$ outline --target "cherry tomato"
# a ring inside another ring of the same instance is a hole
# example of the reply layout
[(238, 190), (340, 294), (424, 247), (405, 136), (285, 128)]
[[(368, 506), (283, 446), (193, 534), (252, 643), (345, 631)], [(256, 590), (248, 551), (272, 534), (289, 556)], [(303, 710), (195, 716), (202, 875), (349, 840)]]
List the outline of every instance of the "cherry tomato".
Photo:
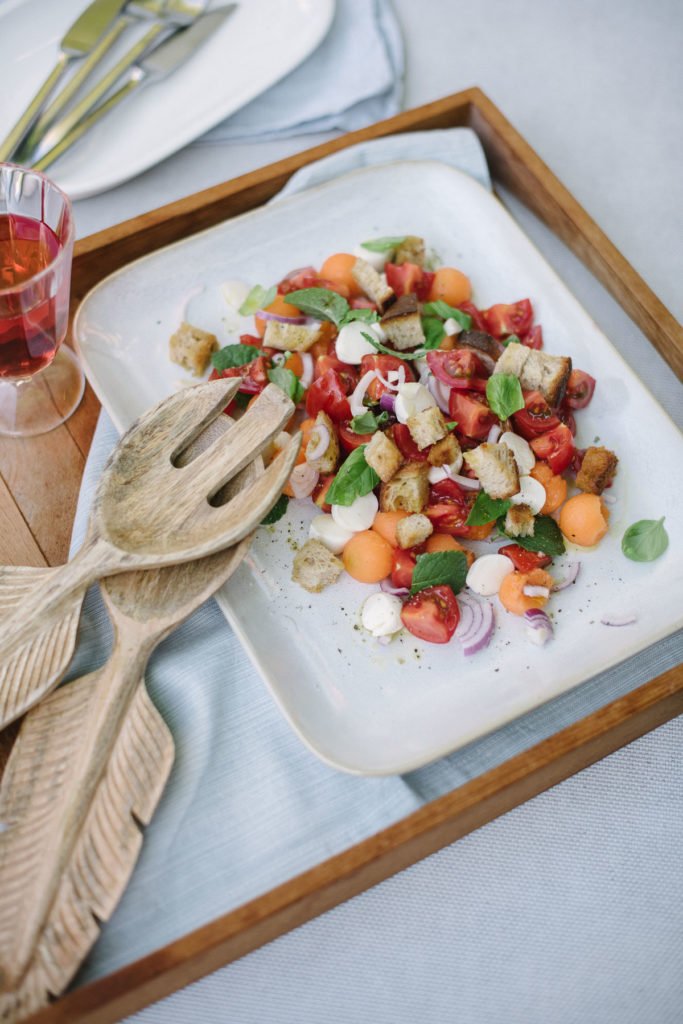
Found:
[(516, 544), (510, 544), (502, 547), (498, 550), (498, 554), (506, 555), (513, 563), (515, 569), (523, 573), (527, 573), (538, 568), (544, 568), (552, 563), (552, 559), (550, 556), (536, 552), (529, 551)]
[(331, 513), (331, 506), (325, 501), (326, 495), (335, 477), (335, 473), (320, 477), (311, 495), (313, 501), (321, 510), (327, 513)]
[(470, 537), (472, 528), (466, 525), (466, 521), (474, 500), (452, 480), (444, 480), (431, 487), (429, 503), (424, 513), (430, 519), (435, 531), (441, 532), (460, 537)]
[(565, 401), (568, 406), (573, 409), (581, 409), (586, 407), (591, 401), (596, 385), (596, 380), (586, 372), (579, 370), (572, 370), (569, 378), (565, 397)]
[(261, 336), (256, 335), (246, 334), (239, 335), (240, 344), (245, 345), (253, 346), (259, 349), (263, 348)]
[(472, 319), (472, 328), (486, 332), (487, 330), (484, 318), (480, 310), (475, 305), (470, 302), (464, 302), (459, 304), (458, 308), (463, 312), (469, 315)]
[(393, 555), (393, 563), (391, 575), (391, 583), (394, 588), (410, 588), (412, 581), (413, 572), (416, 564), (416, 558), (412, 551), (395, 548)]
[(343, 381), (339, 373), (333, 369), (329, 369), (313, 383), (306, 393), (306, 411), (309, 416), (315, 418), (322, 409), (334, 422), (351, 419), (351, 409), (347, 398)]
[[(397, 371), (402, 367), (405, 372), (405, 382), (414, 382), (415, 378), (413, 371), (407, 362), (397, 357), (385, 354), (369, 354), (362, 357), (360, 368), (360, 377), (371, 370), (378, 370), (388, 380), (387, 374), (391, 371)], [(370, 384), (367, 390), (368, 397), (373, 401), (378, 401), (382, 394), (389, 390), (380, 380), (374, 379)]]
[(259, 356), (248, 364), (219, 371), (213, 370), (209, 379), (242, 377), (242, 382), (239, 387), (239, 391), (246, 394), (259, 394), (269, 382), (267, 374), (270, 364), (270, 360), (263, 356)]
[(536, 457), (547, 462), (554, 474), (560, 474), (571, 464), (574, 454), (573, 436), (566, 424), (561, 424), (554, 429), (533, 439), (530, 443)]
[(355, 387), (358, 381), (358, 376), (356, 368), (339, 360), (334, 354), (330, 353), (318, 357), (315, 362), (314, 371), (314, 381), (322, 376), (330, 369), (335, 370), (340, 376), (345, 394), (350, 394)]
[(577, 430), (575, 418), (571, 410), (564, 401), (558, 411), (558, 415), (562, 423), (566, 424), (575, 437)]
[(288, 294), (296, 290), (310, 288), (316, 286), (318, 279), (318, 272), (314, 267), (310, 266), (293, 271), (277, 284), (277, 290), (279, 294), (284, 295)]
[(521, 343), (530, 348), (536, 350), (542, 349), (543, 345), (543, 337), (541, 325), (535, 325), (526, 333), (520, 336)]
[(409, 599), (403, 607), (401, 617), (404, 626), (414, 635), (426, 641), (434, 643), (447, 643), (452, 637), (457, 627), (460, 617), (458, 604), (452, 589), (444, 584), (425, 588)]
[[(468, 387), (471, 380), (477, 378), (482, 379), (488, 375), (488, 370), (471, 349), (457, 349), (447, 351), (436, 349), (428, 351), (426, 358), (429, 368), (437, 378), (449, 386), (456, 386), (462, 383), (463, 386)], [(473, 386), (473, 391), (481, 388)], [(484, 379), (484, 392), (487, 384)]]
[(473, 395), (452, 388), (449, 397), (449, 413), (452, 420), (456, 421), (458, 434), (463, 434), (470, 438), (477, 439), (484, 439), (488, 434), (491, 428), (497, 421), (496, 417), (486, 404)]
[(407, 461), (426, 461), (428, 456), (429, 448), (419, 449), (411, 436), (409, 428), (405, 424), (395, 423), (391, 428), (390, 432), (396, 445), (399, 449), (401, 453)]
[(524, 392), (525, 408), (513, 414), (513, 421), (516, 432), (528, 441), (559, 426), (561, 420), (554, 413), (541, 393), (537, 391)]
[(338, 424), (339, 439), (343, 449), (348, 453), (365, 444), (371, 439), (372, 434), (358, 434), (351, 430), (348, 421), (343, 421)]
[(529, 299), (525, 299), (513, 304), (497, 304), (482, 312), (487, 331), (496, 338), (506, 337), (512, 334), (520, 336), (526, 333), (531, 328), (533, 316), (533, 310)]
[(410, 293), (415, 293), (422, 302), (426, 299), (434, 279), (434, 274), (424, 270), (416, 264), (406, 262), (400, 265), (386, 263), (385, 270), (388, 284), (398, 297)]

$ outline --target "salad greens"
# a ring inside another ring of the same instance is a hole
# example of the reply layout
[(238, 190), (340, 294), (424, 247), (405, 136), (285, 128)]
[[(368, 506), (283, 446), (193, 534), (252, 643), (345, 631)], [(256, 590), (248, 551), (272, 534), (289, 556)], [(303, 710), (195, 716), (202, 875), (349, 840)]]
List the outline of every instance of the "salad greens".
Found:
[(655, 560), (665, 552), (669, 543), (669, 538), (666, 530), (663, 525), (665, 517), (662, 517), (658, 520), (640, 520), (633, 524), (625, 531), (622, 541), (622, 551), (626, 557), (635, 561), (646, 562)]
[(428, 587), (443, 584), (450, 586), (454, 594), (458, 593), (465, 584), (468, 568), (466, 555), (460, 551), (444, 551), (418, 555), (413, 573), (411, 587), (411, 596)]
[(350, 506), (356, 498), (364, 496), (374, 489), (381, 482), (378, 474), (367, 464), (364, 454), (366, 445), (361, 445), (350, 454), (338, 471), (327, 492), (325, 500), (330, 505)]

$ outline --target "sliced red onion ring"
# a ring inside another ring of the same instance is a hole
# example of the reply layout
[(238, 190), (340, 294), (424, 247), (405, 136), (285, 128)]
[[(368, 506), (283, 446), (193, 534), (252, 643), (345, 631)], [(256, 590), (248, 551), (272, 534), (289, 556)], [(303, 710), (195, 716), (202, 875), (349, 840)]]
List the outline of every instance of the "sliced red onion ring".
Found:
[(303, 365), (303, 371), (300, 379), (301, 383), (304, 387), (309, 387), (313, 380), (314, 366), (313, 355), (309, 352), (303, 352), (305, 353), (300, 353)]
[(462, 646), (464, 655), (469, 656), (479, 652), (489, 644), (495, 628), (495, 618), (493, 608), (490, 602), (481, 600), (467, 593), (460, 592), (457, 596), (461, 617), (455, 634)]
[(402, 587), (393, 587), (389, 578), (380, 581), (380, 587), (383, 592), (396, 596), (401, 597), (407, 596), (409, 592), (408, 588)]
[(491, 428), (487, 436), (487, 442), (492, 444), (497, 442), (502, 432), (501, 426), (495, 423)]
[(353, 416), (361, 415), (367, 410), (362, 401), (372, 380), (376, 379), (378, 375), (376, 370), (368, 370), (360, 379), (349, 399), (350, 408)]
[(256, 318), (268, 321), (273, 321), (285, 324), (300, 326), (317, 324), (319, 321), (306, 316), (284, 316), (259, 309), (255, 314)]
[(526, 585), (523, 588), (523, 594), (529, 597), (541, 597), (547, 599), (550, 595), (550, 589), (544, 586)]
[(295, 467), (289, 479), (290, 486), (295, 498), (300, 499), (307, 497), (312, 493), (319, 479), (319, 472), (306, 462)]
[[(389, 373), (386, 378), (379, 370), (375, 370), (376, 378), (388, 389), (393, 392), (397, 392), (400, 386), (400, 384), (405, 382), (405, 378), (401, 381), (400, 376), (393, 384), (389, 379)], [(403, 369), (403, 379), (405, 376), (405, 372)]]
[(382, 410), (393, 414), (395, 410), (395, 404), (396, 396), (388, 392), (386, 392), (381, 395), (379, 404)]
[(440, 410), (444, 413), (449, 414), (449, 395), (450, 389), (435, 377), (430, 376), (427, 381), (427, 387), (435, 400)]
[(323, 422), (322, 424), (317, 424), (312, 432), (313, 437), (317, 436), (318, 439), (313, 450), (306, 455), (306, 462), (311, 463), (320, 458), (326, 452), (330, 442), (330, 431)]
[(530, 640), (537, 645), (542, 646), (553, 636), (554, 632), (551, 621), (545, 612), (540, 609), (531, 609), (524, 612), (524, 618), (527, 624), (527, 635)]
[(481, 486), (478, 480), (458, 474), (450, 474), (453, 481), (465, 490), (475, 491), (481, 489)]
[(318, 274), (317, 269), (309, 265), (304, 267), (297, 268), (289, 272), (283, 279), (283, 281), (288, 281), (300, 275), (305, 273), (317, 278)]
[(634, 614), (625, 614), (621, 615), (611, 614), (607, 614), (600, 619), (601, 624), (613, 627), (621, 627), (633, 624), (637, 621), (637, 616)]
[(382, 646), (386, 646), (391, 643), (392, 635), (383, 635), (375, 638), (378, 644), (381, 644)]
[(580, 569), (580, 561), (567, 563), (567, 575), (565, 578), (555, 582), (551, 588), (553, 592), (561, 591), (575, 582), (578, 576)]

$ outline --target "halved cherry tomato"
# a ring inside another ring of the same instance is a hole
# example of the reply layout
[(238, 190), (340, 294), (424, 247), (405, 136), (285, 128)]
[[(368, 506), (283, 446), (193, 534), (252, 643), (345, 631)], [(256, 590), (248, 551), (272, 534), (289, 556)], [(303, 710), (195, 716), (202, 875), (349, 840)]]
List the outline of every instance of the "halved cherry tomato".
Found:
[(571, 464), (574, 454), (573, 437), (568, 427), (563, 423), (554, 429), (533, 439), (530, 443), (536, 457), (547, 462), (554, 474), (560, 474)]
[(462, 434), (475, 439), (484, 439), (497, 421), (495, 414), (490, 410), (488, 406), (473, 395), (452, 388), (449, 397), (449, 413), (452, 420), (456, 421), (458, 434)]
[(292, 272), (283, 279), (277, 286), (278, 293), (282, 295), (286, 295), (296, 290), (310, 288), (316, 286), (318, 279), (318, 272), (314, 267), (308, 266)]
[(524, 334), (519, 336), (521, 343), (530, 348), (536, 350), (542, 349), (543, 345), (543, 337), (541, 325), (534, 325), (529, 331)]
[[(407, 362), (397, 357), (385, 354), (369, 354), (362, 357), (360, 368), (360, 377), (372, 370), (378, 370), (386, 380), (389, 371), (397, 371), (402, 367), (405, 372), (405, 382), (414, 382), (415, 378), (413, 371)], [(370, 384), (367, 390), (368, 397), (373, 401), (377, 401), (388, 389), (380, 380), (374, 379)]]
[(369, 442), (373, 434), (358, 434), (351, 430), (348, 421), (343, 421), (338, 424), (339, 439), (343, 449), (348, 453)]
[(318, 357), (315, 362), (314, 371), (314, 381), (322, 376), (330, 369), (335, 370), (340, 376), (344, 390), (347, 395), (351, 393), (355, 387), (358, 381), (358, 375), (355, 367), (340, 360), (334, 354), (330, 353)]
[(529, 299), (525, 299), (513, 304), (496, 304), (482, 312), (487, 331), (495, 337), (500, 338), (515, 334), (519, 336), (526, 333), (531, 328), (533, 317), (533, 310)]
[[(429, 350), (426, 357), (429, 368), (436, 377), (448, 386), (456, 386), (461, 383), (466, 387), (470, 387), (470, 382), (478, 378), (482, 379), (488, 376), (488, 371), (486, 367), (471, 349), (456, 349), (448, 351), (440, 349)], [(471, 385), (473, 390), (481, 390), (478, 386)], [(484, 380), (483, 392), (486, 388), (486, 381)]]
[(570, 431), (575, 437), (577, 430), (575, 418), (571, 410), (567, 405), (565, 400), (558, 410), (558, 415), (562, 423), (566, 424)]
[(211, 380), (220, 378), (243, 377), (238, 391), (247, 394), (258, 394), (269, 384), (267, 373), (270, 366), (270, 360), (262, 355), (247, 364), (219, 371), (213, 370), (210, 376)]
[(586, 407), (591, 400), (596, 386), (596, 381), (592, 376), (585, 372), (580, 370), (572, 370), (568, 381), (565, 399), (566, 404), (573, 409), (581, 409)]
[(314, 417), (322, 410), (335, 422), (351, 419), (351, 410), (346, 394), (344, 383), (339, 373), (333, 369), (329, 369), (310, 386), (306, 395), (306, 411), (309, 416)]
[(537, 552), (529, 551), (516, 544), (502, 546), (497, 553), (507, 556), (513, 563), (515, 569), (523, 573), (527, 573), (536, 568), (544, 568), (552, 563), (552, 557)]
[(525, 408), (513, 414), (513, 420), (515, 429), (525, 440), (530, 441), (535, 437), (554, 429), (561, 424), (558, 416), (554, 414), (551, 408), (541, 393), (537, 391), (524, 392)]
[(483, 331), (487, 330), (484, 318), (480, 310), (475, 305), (470, 302), (463, 302), (458, 305), (458, 309), (467, 314), (472, 318), (472, 327), (477, 330)]
[(452, 589), (444, 584), (425, 588), (409, 599), (403, 607), (401, 617), (404, 626), (414, 635), (426, 641), (434, 643), (447, 643), (452, 637), (457, 627), (460, 617), (458, 604)]
[(399, 297), (409, 293), (415, 293), (421, 301), (425, 300), (430, 290), (435, 274), (424, 270), (416, 264), (406, 262), (400, 265), (389, 263), (385, 265), (387, 283)]
[(416, 564), (416, 557), (408, 550), (403, 550), (399, 548), (394, 550), (393, 563), (391, 574), (391, 583), (394, 588), (410, 588), (412, 581), (413, 572)]
[(466, 522), (474, 500), (452, 480), (444, 480), (432, 486), (430, 490), (429, 504), (424, 511), (436, 531), (447, 533), (453, 536), (471, 537), (471, 529)]
[(335, 474), (331, 474), (320, 477), (312, 493), (312, 499), (317, 506), (323, 511), (328, 513), (331, 512), (331, 506), (325, 501), (326, 495), (335, 477)]
[(245, 345), (253, 346), (262, 349), (262, 339), (259, 335), (243, 334), (239, 336), (240, 344)]
[(420, 450), (414, 441), (407, 425), (399, 423), (395, 423), (388, 432), (392, 436), (394, 441), (404, 458), (408, 461), (426, 461), (429, 453), (429, 448)]

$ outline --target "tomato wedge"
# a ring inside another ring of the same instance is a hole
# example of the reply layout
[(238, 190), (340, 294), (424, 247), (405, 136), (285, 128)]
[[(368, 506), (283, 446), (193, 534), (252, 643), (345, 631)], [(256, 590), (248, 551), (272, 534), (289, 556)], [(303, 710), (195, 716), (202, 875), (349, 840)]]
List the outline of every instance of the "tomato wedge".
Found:
[(409, 589), (412, 583), (413, 572), (416, 564), (416, 556), (410, 551), (398, 548), (393, 551), (393, 562), (391, 574), (391, 583), (393, 587)]
[(449, 413), (452, 420), (456, 421), (458, 433), (474, 439), (484, 439), (488, 434), (492, 426), (497, 422), (497, 418), (487, 405), (474, 396), (453, 388), (449, 396)]
[(348, 453), (369, 442), (372, 437), (372, 433), (368, 434), (359, 434), (354, 432), (349, 425), (349, 421), (343, 421), (338, 424), (338, 428), (339, 438), (342, 448)]
[(530, 441), (531, 447), (537, 458), (547, 462), (554, 474), (561, 474), (572, 462), (574, 455), (574, 447), (572, 433), (566, 425), (562, 423), (554, 429)]
[(245, 394), (259, 394), (269, 383), (267, 373), (271, 362), (266, 356), (259, 356), (248, 364), (219, 371), (213, 370), (209, 379), (212, 380), (221, 378), (242, 377), (239, 391)]
[(521, 343), (530, 348), (536, 350), (542, 349), (543, 345), (543, 337), (541, 325), (535, 325), (526, 333), (520, 337)]
[[(457, 386), (469, 387), (471, 382), (472, 390), (485, 390), (488, 371), (486, 367), (471, 349), (457, 349), (447, 350), (436, 349), (428, 351), (426, 358), (429, 368), (435, 377), (450, 387)], [(483, 389), (479, 385), (483, 378)], [(477, 379), (477, 386), (473, 384)]]
[(426, 588), (409, 599), (402, 609), (401, 618), (403, 624), (411, 633), (419, 638), (432, 643), (447, 643), (452, 637), (457, 627), (460, 616), (458, 603), (452, 589), (444, 583)]
[(457, 308), (472, 317), (472, 327), (477, 330), (485, 332), (487, 330), (484, 318), (480, 310), (475, 305), (470, 302), (465, 302), (460, 304)]
[[(372, 370), (378, 370), (386, 380), (390, 371), (397, 371), (402, 367), (405, 373), (405, 382), (415, 382), (415, 377), (412, 369), (406, 361), (388, 354), (369, 354), (362, 357), (360, 368), (360, 377)], [(374, 379), (370, 384), (367, 390), (367, 394), (371, 401), (378, 401), (382, 395), (389, 390), (381, 381)]]
[(565, 402), (571, 409), (581, 409), (586, 407), (591, 401), (596, 385), (596, 380), (592, 376), (585, 372), (580, 370), (572, 370), (568, 382), (565, 398)]
[(336, 371), (341, 379), (344, 391), (347, 395), (351, 393), (358, 382), (358, 375), (356, 367), (345, 363), (340, 360), (332, 353), (328, 353), (317, 357), (314, 367), (314, 380), (316, 380), (324, 375), (330, 369)]
[(552, 563), (552, 557), (537, 552), (529, 551), (516, 544), (502, 546), (497, 553), (506, 556), (513, 562), (515, 569), (523, 573), (526, 573), (538, 568), (544, 568)]
[(419, 449), (413, 439), (409, 429), (405, 424), (396, 423), (389, 429), (395, 443), (406, 460), (411, 461), (426, 461), (428, 456), (429, 448)]
[(515, 429), (525, 440), (530, 441), (535, 437), (554, 429), (561, 424), (558, 416), (554, 414), (551, 408), (541, 393), (537, 391), (524, 392), (525, 408), (513, 414), (513, 421)]
[(351, 409), (347, 398), (343, 380), (340, 374), (334, 369), (329, 369), (313, 383), (306, 394), (306, 409), (308, 416), (315, 418), (320, 411), (324, 411), (333, 421), (338, 422), (351, 419)]
[(292, 272), (277, 284), (277, 290), (280, 295), (285, 295), (297, 290), (315, 287), (318, 281), (318, 272), (314, 267), (309, 266)]
[(514, 334), (521, 336), (530, 330), (533, 318), (533, 309), (529, 299), (523, 299), (516, 303), (510, 304), (497, 304), (482, 312), (486, 330), (496, 338), (502, 338)]
[(410, 293), (415, 293), (422, 302), (427, 299), (434, 277), (434, 273), (427, 271), (413, 263), (406, 262), (400, 265), (388, 263), (384, 266), (388, 285), (393, 289), (397, 297)]
[(328, 513), (331, 512), (331, 507), (325, 500), (327, 492), (335, 477), (335, 473), (320, 477), (311, 495), (313, 501), (321, 510)]

